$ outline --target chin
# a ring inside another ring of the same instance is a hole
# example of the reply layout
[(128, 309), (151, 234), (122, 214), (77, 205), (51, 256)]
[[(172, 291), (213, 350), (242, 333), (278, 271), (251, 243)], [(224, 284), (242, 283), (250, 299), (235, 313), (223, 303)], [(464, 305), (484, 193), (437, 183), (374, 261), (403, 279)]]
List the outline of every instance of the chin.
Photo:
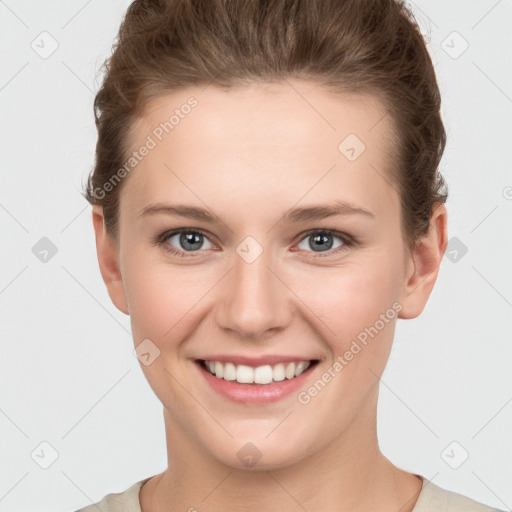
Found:
[(242, 469), (250, 471), (267, 471), (283, 469), (299, 462), (308, 455), (304, 449), (299, 450), (286, 443), (281, 443), (280, 449), (268, 441), (266, 442), (234, 442), (234, 453), (230, 446), (224, 449), (211, 451), (212, 456), (225, 465), (235, 469)]

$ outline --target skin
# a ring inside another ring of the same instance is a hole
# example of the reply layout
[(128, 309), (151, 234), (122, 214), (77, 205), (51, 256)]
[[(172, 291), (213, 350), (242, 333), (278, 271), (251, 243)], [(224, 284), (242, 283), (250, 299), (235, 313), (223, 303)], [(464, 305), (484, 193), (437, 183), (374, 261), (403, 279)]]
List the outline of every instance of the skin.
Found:
[[(428, 231), (412, 252), (407, 250), (400, 226), (400, 200), (386, 170), (391, 163), (385, 145), (392, 130), (390, 117), (375, 98), (359, 95), (336, 95), (311, 82), (290, 80), (273, 84), (245, 86), (232, 89), (190, 87), (152, 100), (129, 134), (133, 149), (140, 147), (152, 130), (193, 94), (199, 103), (134, 169), (124, 183), (120, 196), (119, 237), (114, 241), (106, 234), (101, 207), (92, 208), (100, 270), (112, 301), (119, 310), (130, 315), (135, 345), (148, 338), (160, 349), (160, 355), (142, 370), (163, 406), (168, 452), (168, 468), (143, 486), (139, 497), (143, 512), (178, 510), (222, 511), (267, 510), (365, 511), (374, 509), (405, 512), (412, 510), (422, 487), (419, 477), (396, 467), (379, 451), (376, 418), (379, 383), (391, 350), (396, 320), (392, 320), (306, 405), (298, 402), (296, 392), (270, 405), (235, 404), (214, 392), (200, 375), (192, 359), (214, 353), (249, 355), (282, 354), (321, 360), (302, 389), (308, 389), (350, 346), (352, 341), (398, 301), (401, 305), (400, 318), (415, 318), (422, 312), (434, 285), (446, 246), (446, 207), (437, 204)], [(282, 219), (286, 209), (327, 204), (338, 199), (369, 211), (372, 215), (344, 215), (296, 223)], [(219, 223), (162, 214), (140, 216), (143, 207), (163, 202), (188, 204), (213, 212)], [(176, 236), (163, 242), (184, 253), (184, 257), (173, 255), (152, 241), (166, 231), (180, 228), (202, 229), (207, 235), (199, 251), (187, 250)], [(334, 236), (331, 250), (311, 249), (309, 230), (333, 229), (354, 237), (358, 244), (349, 247)], [(337, 148), (349, 133), (357, 134), (367, 148), (355, 161), (349, 161)], [(235, 250), (248, 235), (254, 238), (264, 250), (256, 260), (248, 264)], [(236, 454), (249, 441), (261, 452), (261, 459), (249, 469)]]

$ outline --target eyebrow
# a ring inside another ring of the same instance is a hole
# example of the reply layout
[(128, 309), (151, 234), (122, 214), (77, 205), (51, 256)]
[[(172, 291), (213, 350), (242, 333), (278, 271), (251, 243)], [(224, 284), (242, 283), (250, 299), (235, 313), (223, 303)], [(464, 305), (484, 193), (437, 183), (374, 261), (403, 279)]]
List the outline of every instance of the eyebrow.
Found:
[[(288, 210), (281, 216), (284, 221), (299, 223), (312, 220), (318, 220), (333, 216), (364, 215), (364, 216), (374, 218), (374, 214), (369, 211), (346, 202), (339, 201), (335, 201), (324, 205), (319, 205), (307, 207), (295, 208)], [(146, 216), (158, 214), (163, 214), (179, 216), (211, 223), (221, 223), (220, 219), (208, 211), (194, 206), (179, 204), (156, 203), (147, 206), (142, 209), (139, 216)]]

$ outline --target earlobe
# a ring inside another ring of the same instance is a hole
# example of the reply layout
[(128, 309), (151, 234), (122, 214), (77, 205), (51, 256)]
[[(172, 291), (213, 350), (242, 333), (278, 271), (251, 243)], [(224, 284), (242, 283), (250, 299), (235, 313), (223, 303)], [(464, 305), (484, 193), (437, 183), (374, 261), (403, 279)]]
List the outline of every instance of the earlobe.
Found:
[(106, 286), (110, 297), (115, 306), (122, 312), (128, 315), (129, 313), (122, 277), (119, 264), (119, 253), (118, 248), (105, 229), (103, 211), (100, 206), (93, 206), (92, 213), (92, 217), (95, 234), (97, 254), (101, 275)]
[(432, 215), (428, 233), (420, 239), (409, 258), (408, 265), (408, 273), (405, 278), (401, 300), (402, 308), (398, 318), (410, 319), (419, 316), (424, 309), (438, 276), (440, 265), (446, 249), (447, 241), (447, 212), (444, 204), (438, 203), (435, 207)]

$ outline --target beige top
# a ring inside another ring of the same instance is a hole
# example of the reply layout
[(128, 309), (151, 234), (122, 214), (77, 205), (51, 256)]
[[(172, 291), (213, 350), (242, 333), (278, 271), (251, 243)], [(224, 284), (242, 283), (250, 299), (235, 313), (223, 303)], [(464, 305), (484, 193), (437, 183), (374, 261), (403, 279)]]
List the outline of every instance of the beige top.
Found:
[[(470, 498), (460, 494), (441, 488), (430, 481), (425, 477), (418, 475), (422, 479), (423, 485), (418, 499), (412, 512), (506, 512), (485, 505)], [(99, 503), (90, 505), (74, 512), (98, 512), (99, 509), (103, 512), (141, 512), (139, 497), (139, 492), (142, 485), (153, 477), (149, 477), (134, 484), (124, 492), (107, 494)]]

